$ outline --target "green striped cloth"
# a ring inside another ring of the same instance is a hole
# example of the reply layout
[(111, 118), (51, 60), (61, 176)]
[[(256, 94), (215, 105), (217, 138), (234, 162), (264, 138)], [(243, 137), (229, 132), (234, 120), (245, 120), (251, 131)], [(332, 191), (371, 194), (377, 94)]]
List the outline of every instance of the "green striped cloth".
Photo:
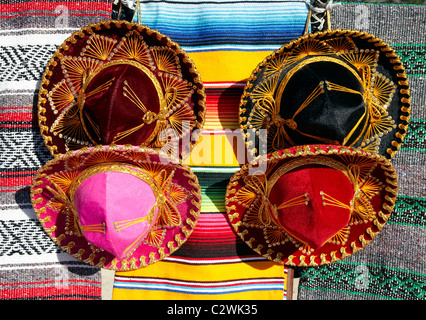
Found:
[(426, 48), (425, 27), (426, 6), (422, 5), (358, 4), (345, 2), (342, 6), (332, 12), (332, 28), (363, 30), (380, 38), (394, 48), (404, 64), (409, 79), (412, 98), (412, 111), (408, 133), (400, 150), (392, 161), (399, 175), (399, 193), (393, 214), (385, 227), (372, 243), (362, 250), (340, 262), (317, 268), (301, 269), (296, 272), (300, 277), (299, 284), (298, 299), (368, 300), (377, 299), (426, 300), (426, 131), (426, 61), (425, 56)]

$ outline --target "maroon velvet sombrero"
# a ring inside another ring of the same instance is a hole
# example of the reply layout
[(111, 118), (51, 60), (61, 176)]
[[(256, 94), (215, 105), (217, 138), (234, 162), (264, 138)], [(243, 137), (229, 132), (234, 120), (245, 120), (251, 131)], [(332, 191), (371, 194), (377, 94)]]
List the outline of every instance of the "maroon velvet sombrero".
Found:
[(110, 145), (85, 148), (60, 155), (49, 161), (35, 175), (31, 189), (31, 200), (37, 216), (48, 235), (64, 250), (78, 259), (91, 265), (118, 271), (134, 270), (154, 263), (168, 256), (180, 247), (190, 235), (197, 222), (201, 204), (201, 191), (197, 178), (188, 166), (180, 164), (164, 164), (158, 151), (144, 147)]
[[(125, 21), (110, 20), (89, 25), (74, 33), (59, 47), (47, 65), (40, 87), (38, 106), (39, 124), (45, 143), (53, 156), (87, 146), (115, 144), (127, 144), (157, 148), (163, 147), (171, 139), (179, 139), (197, 129), (201, 129), (204, 123), (205, 107), (205, 92), (200, 76), (193, 63), (181, 48), (166, 36), (146, 26)], [(185, 147), (179, 146), (179, 156), (190, 151)]]
[[(360, 250), (373, 240), (386, 223), (394, 207), (397, 191), (397, 174), (389, 160), (378, 154), (342, 146), (320, 145), (309, 145), (289, 148), (268, 155), (265, 170), (253, 164), (244, 165), (231, 179), (226, 190), (226, 207), (229, 220), (241, 239), (259, 254), (271, 260), (290, 266), (317, 266), (340, 260)], [(257, 175), (253, 174), (252, 170), (258, 170)]]

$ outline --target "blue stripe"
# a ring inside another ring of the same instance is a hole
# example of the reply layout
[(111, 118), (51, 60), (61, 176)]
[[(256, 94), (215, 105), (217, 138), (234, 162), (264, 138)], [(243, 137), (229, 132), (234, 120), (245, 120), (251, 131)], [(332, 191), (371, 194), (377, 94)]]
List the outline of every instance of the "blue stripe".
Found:
[[(152, 1), (141, 3), (141, 22), (146, 25), (168, 36), (179, 44), (184, 50), (197, 51), (224, 50), (255, 51), (265, 51), (271, 48), (278, 48), (285, 43), (297, 38), (303, 34), (308, 13), (308, 9), (304, 1), (297, 1), (287, 2), (283, 1), (271, 2), (266, 1), (222, 2), (183, 1), (177, 2)], [(135, 15), (134, 21), (138, 21), (138, 15)]]

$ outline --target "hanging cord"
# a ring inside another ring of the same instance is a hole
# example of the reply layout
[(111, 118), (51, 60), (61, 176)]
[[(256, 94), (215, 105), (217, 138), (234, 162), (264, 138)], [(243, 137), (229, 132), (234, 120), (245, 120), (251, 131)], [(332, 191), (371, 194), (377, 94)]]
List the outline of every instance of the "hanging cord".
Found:
[(329, 12), (333, 9), (342, 5), (341, 3), (333, 3), (333, 0), (326, 1), (324, 2), (320, 0), (314, 0), (312, 1), (308, 0), (304, 0), (309, 7), (311, 12), (311, 18), (310, 20), (312, 32), (321, 31), (324, 29), (324, 25), (327, 23), (326, 29), (330, 29), (330, 25)]
[(132, 21), (135, 14), (136, 6), (137, 8), (136, 0), (114, 0), (112, 4), (112, 11), (111, 18), (114, 20), (126, 20), (130, 22)]

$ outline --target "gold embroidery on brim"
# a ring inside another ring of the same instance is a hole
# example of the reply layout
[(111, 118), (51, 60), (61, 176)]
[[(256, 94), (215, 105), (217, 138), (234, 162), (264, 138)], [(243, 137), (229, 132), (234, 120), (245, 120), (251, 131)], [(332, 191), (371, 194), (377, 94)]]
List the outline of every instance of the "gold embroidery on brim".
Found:
[(160, 81), (164, 90), (164, 94), (167, 106), (172, 112), (188, 101), (194, 91), (191, 84), (185, 80), (182, 79), (170, 74), (164, 73), (160, 73)]
[(146, 243), (152, 246), (156, 247), (160, 247), (164, 239), (165, 234), (166, 230), (164, 229), (160, 229), (156, 230), (152, 230), (147, 236), (144, 241)]
[(364, 195), (359, 193), (359, 192), (354, 195), (354, 199), (352, 200), (353, 204), (353, 209), (351, 213), (350, 225), (355, 224), (361, 223), (373, 220), (375, 218), (376, 214), (368, 198)]
[(330, 54), (335, 53), (333, 52), (333, 48), (326, 43), (312, 38), (307, 38), (307, 39), (299, 43), (292, 51), (292, 55), (295, 55), (300, 57), (300, 59), (305, 57), (309, 55)]
[(362, 181), (366, 179), (377, 166), (377, 161), (373, 159), (366, 157), (359, 157), (352, 155), (341, 154), (343, 155), (338, 156), (342, 159), (343, 163), (347, 165), (347, 171), (352, 173), (352, 177), (358, 179), (353, 182), (360, 185)]
[(117, 40), (106, 37), (102, 35), (94, 34), (90, 36), (86, 46), (81, 53), (84, 57), (85, 56), (100, 60), (106, 60), (112, 51), (117, 42)]
[(390, 80), (383, 75), (379, 73), (377, 73), (374, 80), (373, 91), (374, 96), (376, 97), (381, 106), (386, 110), (388, 106), (391, 101), (396, 90), (396, 85)]
[[(83, 235), (77, 214), (75, 211), (74, 206), (69, 196), (71, 189), (69, 186), (66, 191), (54, 182), (51, 181), (52, 186), (46, 186), (46, 189), (54, 196), (48, 201), (47, 206), (54, 210), (59, 210), (57, 211), (61, 213), (65, 213), (66, 217), (65, 221), (65, 233), (71, 235), (75, 234), (79, 237), (83, 236)], [(75, 180), (73, 178), (72, 182)]]
[(273, 221), (272, 216), (277, 209), (270, 203), (269, 198), (269, 191), (268, 182), (263, 174), (260, 179), (259, 176), (253, 176), (249, 175), (244, 178), (247, 187), (253, 189), (257, 194), (259, 199), (258, 204), (259, 205), (258, 210), (256, 210), (259, 221), (261, 225), (265, 226), (269, 226), (274, 225)]
[(340, 245), (344, 245), (347, 241), (349, 237), (350, 231), (350, 227), (346, 226), (348, 227), (345, 227), (340, 230), (327, 241), (328, 242), (334, 243)]
[(73, 104), (64, 109), (64, 110), (57, 118), (51, 126), (50, 130), (53, 134), (65, 139), (78, 144), (83, 145), (85, 141), (90, 141), (89, 137), (86, 133), (81, 120), (79, 111), (79, 107), (77, 104)]
[(79, 88), (75, 94), (75, 101), (67, 107), (64, 110), (53, 123), (50, 131), (55, 134), (59, 134), (60, 136), (65, 135), (66, 138), (78, 143), (84, 144), (84, 141), (90, 140), (92, 143), (96, 144), (95, 140), (90, 135), (87, 129), (85, 121), (91, 126), (99, 141), (100, 137), (100, 131), (98, 126), (90, 116), (84, 109), (85, 99), (100, 92), (107, 91), (115, 78), (110, 79), (97, 87), (87, 92), (87, 88), (91, 80), (96, 73), (104, 67), (99, 67), (94, 70), (88, 67), (86, 69), (77, 71), (81, 73), (81, 83)]
[(370, 199), (381, 192), (383, 188), (383, 184), (377, 179), (373, 177), (369, 176), (370, 177), (365, 178), (361, 186), (360, 185), (360, 190)]
[(62, 79), (59, 83), (54, 85), (54, 88), (46, 95), (50, 103), (51, 108), (54, 112), (56, 114), (60, 111), (69, 106), (75, 99), (74, 95), (71, 88), (65, 80), (66, 79)]
[(260, 198), (256, 197), (253, 202), (245, 213), (242, 220), (243, 224), (247, 227), (263, 228), (265, 227), (264, 223), (261, 219), (259, 214), (259, 210), (260, 210), (262, 204)]
[(259, 106), (261, 109), (271, 115), (277, 114), (278, 111), (275, 108), (274, 92), (278, 82), (279, 74), (275, 76), (271, 77), (257, 86), (255, 88), (251, 94), (251, 98), (253, 102), (257, 103), (260, 101), (262, 102)]
[(98, 61), (90, 58), (80, 57), (67, 57), (67, 56), (60, 60), (60, 62), (66, 79), (68, 79), (70, 84), (72, 85), (72, 89), (75, 96), (82, 88), (84, 79), (82, 77), (84, 73), (87, 73), (87, 71), (93, 72), (97, 70), (102, 64)]
[(84, 158), (82, 157), (78, 154), (68, 157), (65, 161), (65, 167), (67, 171), (71, 170), (76, 167), (79, 167), (82, 163)]
[(176, 206), (177, 203), (173, 197), (172, 199), (171, 188), (171, 181), (173, 177), (175, 171), (174, 170), (169, 174), (164, 170), (162, 170), (157, 177), (158, 186), (161, 193), (157, 199), (158, 213), (157, 220), (154, 226), (156, 228), (163, 227), (180, 226), (182, 223), (181, 216)]
[(171, 183), (169, 190), (168, 196), (170, 197), (174, 204), (176, 204), (176, 205), (184, 202), (187, 198), (191, 196), (191, 194), (185, 189), (179, 185), (174, 183)]
[(182, 77), (179, 60), (178, 56), (174, 52), (171, 48), (165, 47), (158, 47), (150, 49), (150, 51), (152, 56), (159, 70), (176, 75)]
[(288, 62), (288, 54), (278, 54), (273, 57), (270, 62), (266, 67), (263, 76), (264, 79), (269, 77), (273, 75), (275, 73), (279, 71), (283, 68), (284, 68), (291, 63)]
[(350, 38), (346, 37), (338, 37), (336, 38), (329, 39), (324, 41), (335, 50), (339, 52), (353, 51), (358, 49), (354, 42)]
[(134, 164), (146, 171), (152, 176), (153, 176), (156, 181), (159, 181), (159, 175), (164, 169), (169, 175), (173, 170), (171, 166), (169, 166), (165, 165), (159, 162), (143, 161), (138, 161), (134, 163)]
[[(136, 150), (131, 146), (130, 145), (131, 149), (122, 155), (127, 159), (128, 159), (132, 161), (148, 161), (149, 159), (148, 155), (146, 153)], [(136, 163), (135, 163), (136, 165), (138, 164)]]
[(249, 188), (243, 187), (236, 192), (235, 199), (238, 203), (246, 207), (249, 207), (257, 197), (257, 196), (256, 192), (255, 192)]
[(96, 149), (94, 149), (86, 159), (81, 162), (86, 166), (91, 166), (99, 164), (124, 161), (126, 159), (119, 153), (111, 152), (111, 150), (108, 151), (102, 147)]
[(377, 66), (377, 64), (379, 56), (379, 51), (371, 50), (359, 50), (361, 51), (356, 51), (340, 53), (339, 56), (350, 63), (352, 65), (358, 70), (360, 70), (362, 66), (363, 67), (368, 66), (374, 71), (371, 73), (374, 73)]
[(283, 244), (288, 241), (288, 239), (281, 229), (277, 228), (264, 228), (263, 230), (266, 242), (267, 242), (269, 247), (275, 246), (278, 245)]
[(149, 68), (153, 68), (152, 59), (150, 55), (149, 50), (142, 36), (136, 31), (131, 31), (123, 38), (111, 54), (109, 60), (134, 60)]
[(368, 110), (370, 110), (370, 117), (369, 121), (370, 125), (368, 127), (362, 142), (362, 146), (385, 134), (389, 132), (396, 127), (395, 122), (387, 112), (387, 111), (381, 108), (372, 107)]
[(68, 193), (72, 184), (79, 174), (79, 170), (72, 170), (68, 171), (61, 171), (57, 173), (48, 176), (47, 179), (56, 186), (58, 187), (66, 194)]
[(86, 142), (81, 141), (81, 143), (76, 142), (71, 140), (68, 138), (66, 138), (65, 141), (65, 148), (66, 152), (71, 151), (82, 149), (82, 148), (87, 147), (93, 146), (93, 144)]
[[(184, 129), (187, 130), (194, 127), (196, 118), (192, 110), (186, 105), (184, 105), (172, 113), (169, 118), (168, 121), (170, 124), (171, 128), (175, 130), (179, 135), (180, 136), (182, 136)], [(183, 128), (183, 124), (186, 122), (190, 123), (189, 124), (189, 127)]]

